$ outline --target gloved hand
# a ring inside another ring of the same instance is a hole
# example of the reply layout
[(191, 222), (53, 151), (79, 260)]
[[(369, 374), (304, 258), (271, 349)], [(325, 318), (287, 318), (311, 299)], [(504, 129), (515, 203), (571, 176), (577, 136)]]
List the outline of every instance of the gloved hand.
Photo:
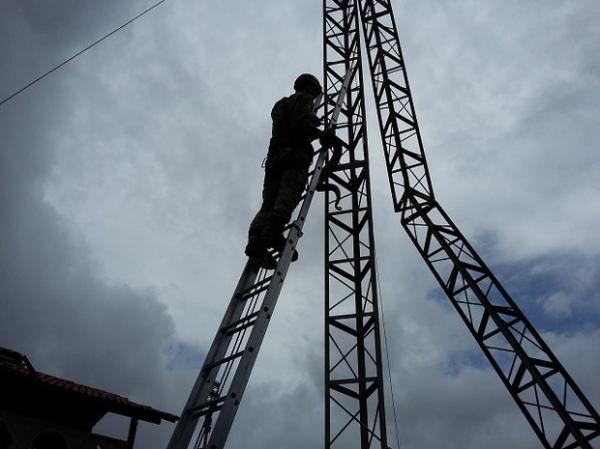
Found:
[(319, 143), (324, 147), (328, 147), (328, 148), (334, 145), (338, 139), (335, 134), (335, 129), (331, 128), (324, 129), (319, 139)]
[(327, 136), (326, 138), (322, 138), (320, 139), (320, 143), (323, 147), (327, 148), (331, 148), (340, 149), (340, 152), (344, 144), (344, 141), (338, 137), (334, 135), (332, 136)]

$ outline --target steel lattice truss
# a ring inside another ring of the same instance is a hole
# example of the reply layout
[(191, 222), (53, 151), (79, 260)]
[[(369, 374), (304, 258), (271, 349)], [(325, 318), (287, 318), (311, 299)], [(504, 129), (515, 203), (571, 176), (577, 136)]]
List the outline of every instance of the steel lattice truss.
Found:
[[(375, 263), (360, 30), (367, 55), (394, 209), (410, 238), (540, 440), (545, 449), (600, 449), (600, 417), (526, 317), (435, 199), (415, 112), (390, 0), (324, 0), (324, 65), (325, 93), (324, 112), (327, 123), (335, 125), (344, 143), (343, 158), (328, 180), (341, 192), (340, 209), (329, 192), (326, 199), (325, 384), (326, 448), (387, 449), (379, 319)], [(260, 270), (248, 262), (167, 449), (223, 448), (277, 301), (321, 175), (326, 154), (319, 154), (297, 218), (289, 227), (286, 244), (275, 270)]]
[(401, 214), (401, 223), (438, 281), (545, 447), (549, 449), (599, 447), (600, 417), (537, 332), (502, 286), (435, 199), (425, 157), (390, 0), (361, 0), (361, 17), (377, 107), (379, 123), (395, 210)]
[[(371, 206), (362, 67), (360, 51), (360, 33), (358, 17), (358, 6), (355, 1), (326, 0), (324, 20), (325, 86), (326, 98), (337, 98), (340, 84), (348, 70), (354, 69), (349, 87), (346, 93), (337, 127), (337, 134), (345, 141), (343, 158), (330, 179), (341, 191), (341, 200), (339, 207), (329, 193), (326, 200), (326, 257), (325, 320), (326, 324), (325, 363), (326, 371), (325, 388), (326, 448), (387, 448), (377, 294), (375, 274), (375, 260)], [(330, 111), (325, 107), (325, 116)]]

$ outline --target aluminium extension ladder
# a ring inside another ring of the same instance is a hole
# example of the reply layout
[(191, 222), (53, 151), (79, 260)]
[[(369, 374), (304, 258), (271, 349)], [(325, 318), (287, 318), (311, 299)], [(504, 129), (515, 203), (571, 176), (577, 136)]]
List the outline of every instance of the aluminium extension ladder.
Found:
[[(301, 208), (295, 221), (288, 225), (286, 243), (274, 271), (261, 268), (254, 262), (248, 261), (244, 269), (219, 328), (168, 445), (168, 449), (187, 449), (194, 438), (193, 449), (223, 449), (244, 392), (291, 262), (292, 256), (302, 231), (314, 194), (319, 184), (322, 171), (327, 159), (327, 151), (320, 148), (315, 166), (309, 177), (308, 187), (303, 197)], [(335, 127), (355, 67), (348, 70), (341, 86), (328, 127)]]

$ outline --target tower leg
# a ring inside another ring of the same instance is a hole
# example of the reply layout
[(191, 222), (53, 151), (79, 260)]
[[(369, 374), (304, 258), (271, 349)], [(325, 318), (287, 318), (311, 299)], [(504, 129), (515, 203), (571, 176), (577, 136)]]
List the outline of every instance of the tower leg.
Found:
[(352, 75), (351, 83), (346, 93), (336, 133), (345, 143), (341, 162), (330, 176), (330, 182), (335, 184), (341, 192), (340, 210), (331, 194), (326, 196), (325, 226), (325, 267), (326, 271), (325, 302), (325, 386), (326, 448), (362, 449), (375, 448), (387, 449), (387, 443), (376, 274), (366, 124), (358, 15), (358, 4), (353, 0), (342, 1), (324, 0), (325, 98), (335, 98), (339, 90), (339, 79), (352, 67), (358, 68)]

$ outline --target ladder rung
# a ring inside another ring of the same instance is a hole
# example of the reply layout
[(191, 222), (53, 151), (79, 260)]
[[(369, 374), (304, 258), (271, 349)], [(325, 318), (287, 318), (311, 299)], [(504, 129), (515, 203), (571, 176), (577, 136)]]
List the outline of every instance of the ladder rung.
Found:
[(266, 283), (266, 284), (261, 286), (260, 288), (254, 289), (250, 289), (250, 291), (246, 294), (239, 297), (239, 301), (244, 301), (259, 294), (268, 288), (269, 284), (270, 283)]
[(240, 357), (244, 354), (244, 350), (243, 350), (236, 353), (226, 357), (216, 362), (214, 362), (210, 364), (205, 367), (205, 371), (209, 371), (216, 367), (233, 360)]
[(233, 329), (227, 332), (227, 335), (230, 336), (243, 330), (247, 328), (251, 327), (255, 324), (257, 320), (256, 319), (248, 322), (243, 325), (242, 325), (235, 329)]
[(243, 301), (258, 294), (263, 291), (267, 288), (273, 276), (270, 276), (254, 284), (250, 287), (238, 293), (236, 296), (238, 300)]
[(206, 402), (196, 407), (189, 409), (188, 412), (191, 416), (197, 417), (216, 412), (220, 410), (227, 396), (222, 396), (217, 399)]
[(256, 322), (255, 318), (259, 315), (260, 311), (255, 312), (250, 314), (224, 327), (221, 331), (227, 333), (227, 335), (231, 335), (251, 326)]
[(222, 405), (220, 405), (215, 407), (204, 409), (206, 410), (200, 410), (196, 412), (192, 412), (192, 416), (196, 417), (200, 417), (206, 415), (210, 413), (210, 414), (221, 411)]

